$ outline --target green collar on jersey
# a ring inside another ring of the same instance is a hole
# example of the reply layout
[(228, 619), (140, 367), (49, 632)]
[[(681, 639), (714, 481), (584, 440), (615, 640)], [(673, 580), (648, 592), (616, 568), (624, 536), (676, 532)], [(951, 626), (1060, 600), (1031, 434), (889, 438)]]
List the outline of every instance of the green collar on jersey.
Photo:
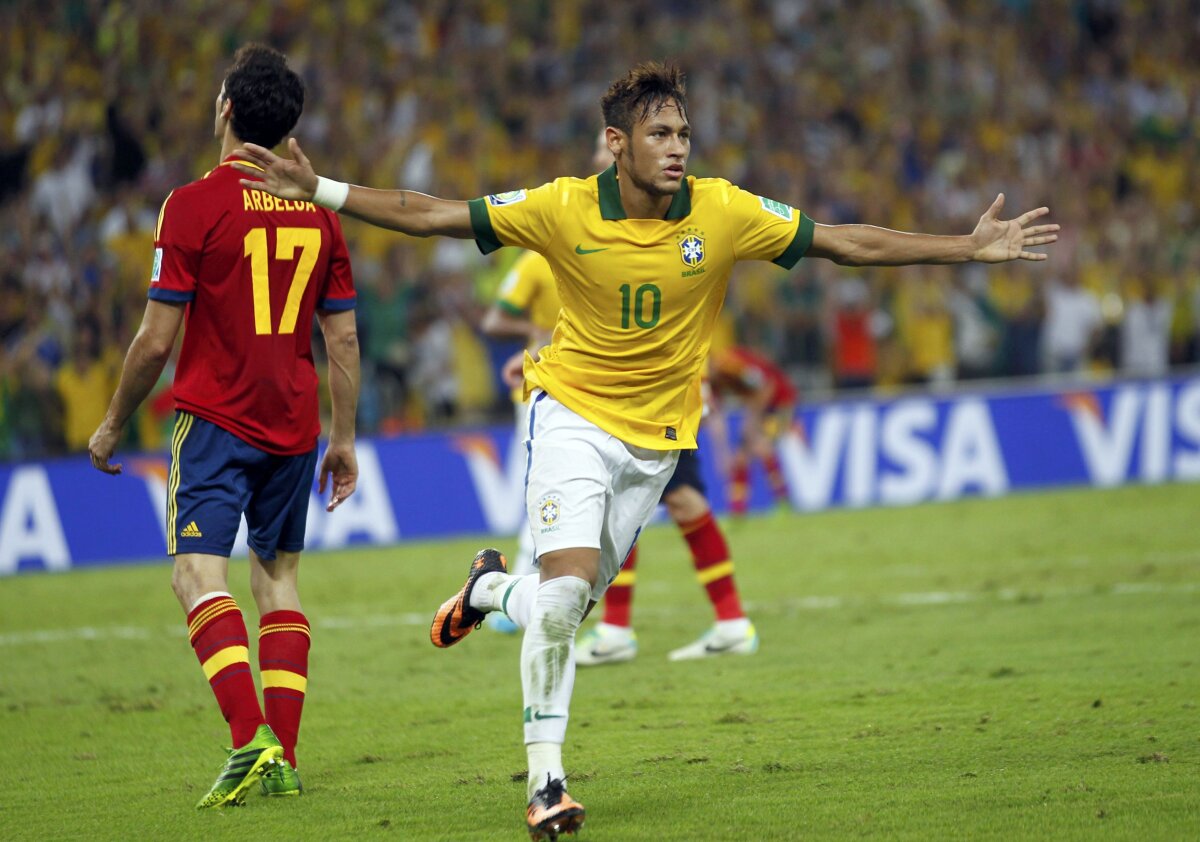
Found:
[[(616, 165), (614, 164), (597, 176), (600, 209), (603, 220), (623, 220), (628, 218), (621, 201), (617, 179)], [(680, 189), (675, 195), (668, 209), (665, 219), (670, 220), (682, 219), (688, 216), (691, 210), (690, 191), (689, 183), (685, 177)]]

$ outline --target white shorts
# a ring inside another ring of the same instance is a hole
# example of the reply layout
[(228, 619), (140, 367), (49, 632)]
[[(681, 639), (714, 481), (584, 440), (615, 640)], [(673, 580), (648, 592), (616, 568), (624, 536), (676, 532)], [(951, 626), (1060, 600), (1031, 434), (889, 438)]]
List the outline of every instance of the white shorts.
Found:
[(526, 481), (526, 505), (537, 556), (557, 550), (573, 548), (600, 549), (600, 570), (591, 597), (598, 601), (617, 574), (640, 532), (655, 512), (663, 490), (674, 472), (680, 451), (659, 451), (630, 445), (609, 434), (541, 391), (531, 397), (526, 442), (528, 461)]

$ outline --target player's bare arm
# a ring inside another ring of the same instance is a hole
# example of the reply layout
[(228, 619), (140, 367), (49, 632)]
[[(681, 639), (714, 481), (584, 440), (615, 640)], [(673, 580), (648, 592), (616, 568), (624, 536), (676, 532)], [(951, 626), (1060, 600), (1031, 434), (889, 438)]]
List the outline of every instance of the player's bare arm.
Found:
[(141, 325), (127, 352), (118, 386), (105, 417), (90, 439), (88, 448), (94, 468), (113, 475), (123, 472), (121, 463), (113, 465), (110, 461), (128, 420), (144, 400), (156, 383), (170, 355), (184, 315), (184, 305), (149, 300)]
[(319, 469), (319, 493), (324, 495), (328, 483), (332, 478), (332, 489), (327, 511), (332, 511), (355, 491), (358, 473), (355, 449), (355, 418), (360, 379), (360, 356), (354, 310), (332, 312), (318, 311), (318, 321), (323, 332), (329, 364), (328, 379), (331, 396), (332, 418), (328, 445)]
[(518, 339), (526, 341), (531, 340), (540, 330), (525, 313), (518, 315), (507, 311), (497, 304), (493, 304), (485, 314), (480, 325), (482, 331), (488, 336), (495, 339)]
[(1004, 204), (1004, 194), (1000, 194), (982, 216), (971, 235), (945, 236), (903, 232), (867, 225), (816, 225), (808, 256), (824, 257), (844, 266), (892, 266), (918, 264), (946, 264), (972, 261), (995, 263), (1017, 260), (1043, 261), (1048, 255), (1028, 250), (1057, 241), (1058, 224), (1030, 224), (1050, 213), (1045, 206), (1024, 213), (1014, 219), (1004, 220), (998, 218)]
[[(408, 190), (381, 190), (351, 185), (343, 203), (334, 210), (380, 227), (419, 237), (439, 235), (465, 239), (474, 238), (467, 202), (448, 200)], [(263, 191), (280, 198), (302, 201), (313, 201), (318, 187), (318, 175), (294, 138), (289, 138), (288, 145), (292, 158), (284, 158), (263, 147), (248, 143), (234, 152), (252, 165), (233, 164), (241, 172), (258, 178), (241, 180), (244, 187)]]

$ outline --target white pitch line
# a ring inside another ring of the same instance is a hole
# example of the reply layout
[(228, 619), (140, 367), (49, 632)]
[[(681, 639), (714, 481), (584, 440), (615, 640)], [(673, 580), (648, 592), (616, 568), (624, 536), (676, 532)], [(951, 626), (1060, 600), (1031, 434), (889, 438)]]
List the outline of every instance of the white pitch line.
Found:
[[(1104, 590), (1093, 586), (1042, 591), (1026, 591), (1008, 588), (990, 592), (960, 592), (938, 591), (862, 597), (810, 596), (766, 602), (746, 603), (751, 610), (822, 611), (877, 605), (901, 607), (934, 607), (957, 604), (991, 602), (1014, 602), (1025, 598), (1056, 599), (1109, 594), (1119, 596), (1154, 594), (1183, 594), (1200, 592), (1200, 583), (1117, 583)], [(187, 634), (183, 624), (173, 624), (157, 630), (140, 626), (81, 627), (61, 629), (21, 631), (0, 634), (0, 647), (84, 641), (145, 640), (167, 635), (181, 638)], [(405, 627), (426, 627), (430, 621), (429, 614), (409, 612), (397, 614), (375, 614), (355, 616), (324, 616), (314, 620), (313, 625), (319, 631), (356, 631), (370, 629)], [(646, 606), (638, 612), (664, 615), (677, 612), (673, 609)]]

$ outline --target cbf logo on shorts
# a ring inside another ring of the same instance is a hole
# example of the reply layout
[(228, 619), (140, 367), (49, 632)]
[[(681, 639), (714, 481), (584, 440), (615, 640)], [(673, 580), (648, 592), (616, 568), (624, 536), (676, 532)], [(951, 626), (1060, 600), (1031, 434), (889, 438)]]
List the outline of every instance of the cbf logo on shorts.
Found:
[(509, 191), (487, 196), (487, 201), (491, 206), (496, 207), (514, 204), (518, 203), (526, 199), (526, 191), (522, 188), (521, 190)]
[(557, 531), (559, 521), (562, 515), (562, 508), (561, 499), (556, 495), (547, 495), (539, 501), (537, 509), (541, 535)]

